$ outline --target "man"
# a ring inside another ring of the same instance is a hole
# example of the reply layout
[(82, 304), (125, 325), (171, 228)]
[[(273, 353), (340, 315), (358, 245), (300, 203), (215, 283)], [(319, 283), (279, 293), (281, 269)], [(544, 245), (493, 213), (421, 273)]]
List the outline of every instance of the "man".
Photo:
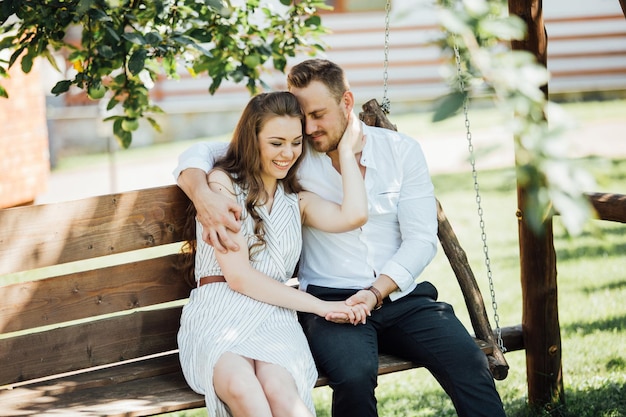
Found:
[[(303, 229), (303, 246), (298, 275), (302, 289), (325, 300), (345, 300), (349, 304), (365, 303), (373, 311), (366, 324), (354, 326), (346, 324), (343, 317), (330, 317), (331, 321), (308, 314), (301, 314), (301, 321), (317, 365), (329, 378), (333, 394), (332, 413), (334, 417), (356, 416), (360, 417), (377, 416), (375, 392), (379, 351), (401, 356), (424, 366), (432, 373), (451, 398), (460, 417), (499, 417), (505, 415), (485, 357), (447, 303), (437, 302), (437, 289), (429, 282), (416, 283), (416, 279), (436, 254), (437, 242), (436, 206), (432, 184), (420, 145), (408, 136), (388, 130), (363, 125), (364, 145), (355, 154), (365, 181), (369, 204), (369, 220), (362, 228), (346, 233), (332, 234), (309, 228)], [(287, 81), (289, 89), (297, 98), (305, 114), (308, 145), (313, 148), (302, 161), (300, 176), (303, 187), (327, 199), (341, 201), (341, 183), (337, 147), (354, 107), (354, 98), (342, 69), (331, 61), (315, 59), (302, 62), (291, 69)], [(211, 152), (206, 146), (196, 145), (182, 155), (175, 175), (180, 186), (194, 202), (201, 222), (210, 230), (204, 237), (220, 250), (238, 250), (225, 238), (224, 228), (236, 230), (239, 209), (216, 200), (206, 186), (205, 171), (211, 167)]]

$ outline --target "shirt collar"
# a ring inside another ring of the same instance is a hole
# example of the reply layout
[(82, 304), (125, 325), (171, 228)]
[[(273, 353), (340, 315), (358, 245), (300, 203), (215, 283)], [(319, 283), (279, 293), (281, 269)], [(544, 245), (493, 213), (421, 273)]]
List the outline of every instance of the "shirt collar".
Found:
[(372, 128), (361, 121), (363, 129), (363, 133), (366, 137), (366, 141), (363, 148), (360, 160), (360, 162), (364, 167), (376, 169), (376, 158), (373, 157), (374, 150), (373, 139), (374, 135), (368, 134), (368, 130)]

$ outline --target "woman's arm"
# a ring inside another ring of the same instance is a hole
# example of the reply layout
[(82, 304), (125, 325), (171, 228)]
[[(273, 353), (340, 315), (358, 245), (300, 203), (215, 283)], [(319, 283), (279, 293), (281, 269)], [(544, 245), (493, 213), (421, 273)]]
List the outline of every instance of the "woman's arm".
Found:
[[(343, 302), (329, 302), (321, 300), (305, 292), (301, 291), (279, 282), (252, 267), (250, 263), (246, 239), (242, 232), (235, 233), (228, 231), (231, 240), (239, 245), (241, 249), (237, 251), (215, 252), (219, 265), (230, 288), (238, 292), (262, 302), (299, 311), (313, 313), (323, 317), (333, 312), (343, 317), (348, 317), (352, 324), (364, 323), (369, 312), (361, 305), (353, 307), (348, 306)], [(209, 173), (209, 186), (212, 190), (230, 198), (234, 198), (234, 192), (231, 181), (226, 173), (219, 171)]]
[(366, 223), (368, 215), (368, 205), (363, 176), (355, 154), (362, 150), (365, 139), (360, 121), (354, 114), (350, 113), (347, 127), (338, 146), (338, 152), (343, 191), (343, 201), (340, 205), (322, 198), (314, 193), (304, 191), (299, 194), (303, 224), (328, 232), (346, 232), (359, 227)]

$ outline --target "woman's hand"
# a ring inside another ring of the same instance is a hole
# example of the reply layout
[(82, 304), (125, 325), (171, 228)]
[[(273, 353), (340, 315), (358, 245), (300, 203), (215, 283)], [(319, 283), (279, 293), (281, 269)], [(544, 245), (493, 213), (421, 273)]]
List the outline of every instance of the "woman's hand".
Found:
[(340, 155), (345, 152), (348, 155), (354, 155), (362, 150), (364, 141), (365, 139), (363, 135), (362, 124), (359, 118), (355, 116), (352, 111), (348, 116), (348, 123), (343, 135), (338, 145), (338, 150)]

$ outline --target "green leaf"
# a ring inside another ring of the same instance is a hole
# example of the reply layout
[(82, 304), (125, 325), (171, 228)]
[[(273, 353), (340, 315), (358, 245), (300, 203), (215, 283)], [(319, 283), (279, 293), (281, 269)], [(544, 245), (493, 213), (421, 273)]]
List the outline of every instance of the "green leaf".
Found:
[(453, 116), (462, 108), (466, 95), (465, 93), (457, 91), (447, 95), (440, 101), (435, 112), (433, 116), (433, 122), (438, 122), (444, 120)]
[(112, 19), (107, 13), (100, 9), (94, 8), (90, 8), (87, 13), (92, 19), (103, 22), (110, 22), (113, 20)]
[(104, 27), (108, 34), (115, 42), (119, 42), (120, 41), (120, 37), (118, 33), (116, 32), (114, 28), (108, 25), (105, 25)]
[(9, 60), (9, 67), (10, 67), (15, 63), (17, 59), (23, 52), (26, 48), (27, 46), (28, 45), (24, 44), (14, 52), (11, 56)]
[(1, 86), (0, 87), (0, 97), (9, 98), (8, 94), (5, 88)]
[(320, 26), (321, 24), (321, 20), (320, 16), (315, 15), (310, 17), (304, 21), (304, 24), (308, 26)]
[(110, 45), (100, 45), (96, 47), (96, 49), (100, 55), (107, 59), (111, 59), (114, 55), (114, 51)]
[(150, 124), (154, 130), (155, 130), (159, 133), (162, 133), (162, 130), (160, 126), (156, 121), (155, 119), (151, 117), (147, 117), (146, 119)]
[(16, 38), (16, 36), (8, 36), (1, 39), (0, 40), (0, 50), (11, 48), (13, 45), (13, 43)]
[(147, 52), (145, 49), (141, 49), (134, 52), (130, 58), (128, 62), (128, 68), (130, 72), (134, 75), (136, 75), (144, 69)]
[(57, 82), (55, 86), (51, 89), (51, 93), (58, 95), (67, 92), (72, 84), (73, 83), (69, 80), (64, 80)]
[(106, 108), (108, 112), (109, 111), (112, 110), (119, 102), (120, 101), (114, 98), (111, 98), (108, 103)]
[(82, 16), (88, 12), (91, 7), (95, 2), (95, 0), (80, 0), (77, 5), (76, 8), (76, 12), (78, 19), (82, 18)]
[(122, 148), (127, 149), (129, 148), (132, 142), (132, 132), (122, 131), (120, 135), (116, 135), (116, 137)]
[(122, 33), (122, 37), (127, 40), (135, 44), (140, 45), (145, 45), (146, 41), (143, 35), (137, 32), (127, 32), (123, 34)]
[(281, 56), (274, 56), (273, 58), (274, 68), (282, 72), (284, 72), (287, 62), (286, 58)]
[[(212, 34), (208, 31), (202, 28), (191, 29), (186, 35), (201, 42), (210, 42), (213, 38)], [(182, 44), (185, 44), (186, 37), (181, 35), (175, 35), (170, 38)], [(185, 38), (180, 40), (178, 38), (180, 37)]]
[(31, 71), (33, 64), (33, 57), (29, 51), (22, 59), (21, 62), (21, 66), (22, 70), (24, 73), (28, 73)]
[(224, 7), (223, 0), (205, 0), (206, 5), (215, 10), (219, 10), (218, 11)]
[(155, 32), (151, 32), (145, 35), (145, 40), (147, 44), (152, 45), (157, 45), (163, 41), (162, 37), (159, 33)]

